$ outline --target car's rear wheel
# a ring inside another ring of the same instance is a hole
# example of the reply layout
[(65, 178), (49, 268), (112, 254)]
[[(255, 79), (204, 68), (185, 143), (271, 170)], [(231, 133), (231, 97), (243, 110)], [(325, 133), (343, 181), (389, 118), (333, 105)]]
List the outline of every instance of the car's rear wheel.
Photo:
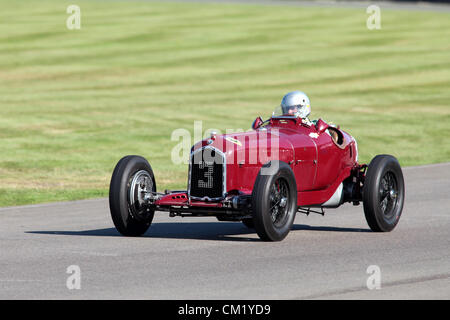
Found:
[(281, 161), (271, 161), (261, 169), (256, 179), (252, 195), (252, 210), (254, 227), (261, 239), (265, 241), (279, 241), (285, 238), (291, 229), (297, 210), (297, 193), (295, 177), (291, 168), (285, 163)]
[(116, 166), (111, 179), (109, 198), (110, 210), (112, 219), (116, 228), (122, 235), (129, 236), (139, 236), (145, 233), (151, 224), (155, 211), (147, 206), (145, 196), (149, 191), (156, 192), (156, 185), (152, 169), (147, 160), (139, 156), (126, 156), (120, 160)]
[(405, 189), (403, 176), (401, 168), (396, 158), (390, 155), (377, 155), (369, 164), (367, 171), (363, 189), (363, 204), (365, 216), (368, 224), (372, 231), (379, 232), (388, 232), (394, 229), (398, 223), (402, 212), (405, 194)]

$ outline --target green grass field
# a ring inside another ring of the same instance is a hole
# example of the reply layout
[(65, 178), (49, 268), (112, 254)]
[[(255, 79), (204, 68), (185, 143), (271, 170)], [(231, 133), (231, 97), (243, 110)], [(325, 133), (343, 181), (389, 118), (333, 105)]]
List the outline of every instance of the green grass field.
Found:
[[(204, 129), (249, 128), (256, 115), (267, 118), (286, 92), (299, 89), (308, 93), (312, 102), (312, 118), (323, 118), (339, 125), (357, 138), (361, 161), (368, 162), (376, 153), (394, 154), (404, 166), (450, 161), (450, 18), (449, 13), (388, 10), (382, 10), (381, 29), (371, 31), (366, 28), (367, 15), (364, 9), (325, 8), (224, 4), (207, 4), (101, 1), (0, 1), (0, 206), (5, 206), (106, 196), (112, 170), (119, 159), (126, 154), (139, 154), (148, 158), (154, 169), (159, 190), (186, 187), (187, 166), (173, 164), (170, 159), (171, 150), (178, 143), (170, 140), (173, 129), (184, 128), (192, 131), (194, 120), (202, 120)], [(81, 30), (66, 29), (67, 6), (73, 2), (81, 7)]]

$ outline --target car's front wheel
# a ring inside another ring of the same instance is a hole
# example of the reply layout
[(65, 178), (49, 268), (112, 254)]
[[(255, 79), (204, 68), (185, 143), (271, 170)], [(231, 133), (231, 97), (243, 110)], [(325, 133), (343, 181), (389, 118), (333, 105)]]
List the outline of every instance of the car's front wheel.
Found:
[(116, 166), (111, 179), (110, 187), (109, 200), (111, 216), (116, 229), (123, 235), (128, 236), (139, 236), (145, 233), (151, 224), (155, 211), (147, 206), (145, 197), (148, 192), (156, 192), (156, 185), (152, 169), (147, 160), (139, 156), (126, 156), (120, 160)]
[(279, 241), (285, 238), (289, 232), (293, 224), (297, 210), (297, 193), (295, 177), (291, 168), (285, 163), (281, 161), (272, 161), (262, 167), (256, 179), (252, 195), (252, 210), (254, 227), (261, 239), (265, 241)]

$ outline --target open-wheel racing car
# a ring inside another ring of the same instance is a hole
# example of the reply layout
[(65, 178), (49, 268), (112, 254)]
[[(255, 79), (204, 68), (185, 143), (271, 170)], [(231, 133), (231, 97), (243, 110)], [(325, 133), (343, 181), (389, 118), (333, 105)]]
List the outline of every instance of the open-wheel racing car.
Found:
[(347, 202), (357, 205), (362, 202), (366, 220), (371, 229), (376, 232), (392, 231), (399, 221), (404, 202), (405, 190), (402, 170), (396, 158), (390, 155), (376, 155), (368, 165), (358, 163), (358, 153), (356, 140), (338, 127), (330, 125), (321, 119), (313, 121), (281, 111), (264, 122), (259, 116), (253, 123), (251, 131), (220, 135), (212, 133), (210, 137), (195, 144), (191, 149), (187, 190), (158, 193), (155, 178), (151, 167), (147, 160), (139, 156), (126, 156), (119, 161), (114, 171), (110, 186), (110, 208), (113, 221), (118, 231), (125, 236), (138, 236), (144, 234), (151, 224), (155, 211), (166, 211), (171, 216), (215, 216), (220, 221), (242, 221), (248, 228), (254, 228), (261, 239), (268, 241), (279, 241), (286, 237), (290, 230), (297, 212), (309, 213), (314, 212), (323, 214), (323, 208), (335, 208)]

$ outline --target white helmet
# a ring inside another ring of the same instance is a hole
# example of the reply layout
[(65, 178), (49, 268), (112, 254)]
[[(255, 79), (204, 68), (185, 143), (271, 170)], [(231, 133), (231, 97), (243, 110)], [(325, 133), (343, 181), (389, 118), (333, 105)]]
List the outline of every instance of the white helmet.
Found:
[(292, 115), (303, 118), (307, 118), (311, 111), (310, 101), (308, 97), (304, 92), (298, 91), (294, 91), (286, 94), (283, 98), (281, 102), (281, 109), (283, 115)]

